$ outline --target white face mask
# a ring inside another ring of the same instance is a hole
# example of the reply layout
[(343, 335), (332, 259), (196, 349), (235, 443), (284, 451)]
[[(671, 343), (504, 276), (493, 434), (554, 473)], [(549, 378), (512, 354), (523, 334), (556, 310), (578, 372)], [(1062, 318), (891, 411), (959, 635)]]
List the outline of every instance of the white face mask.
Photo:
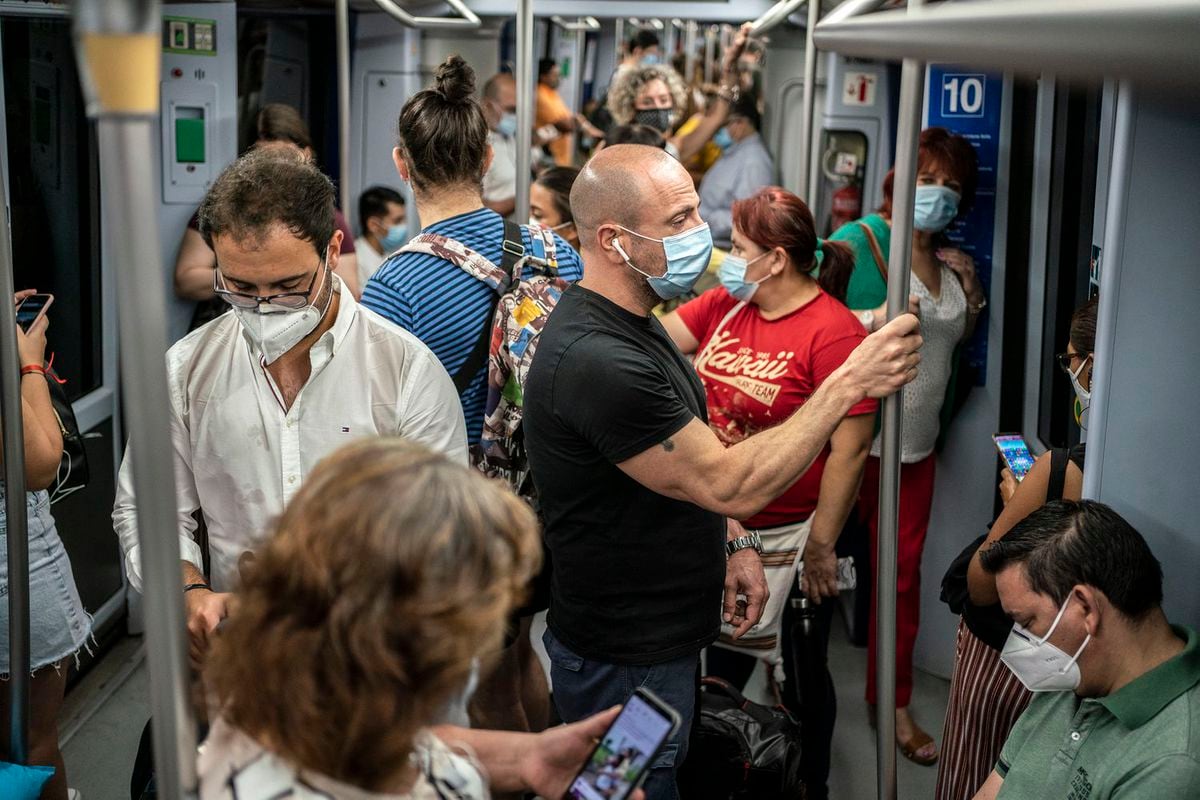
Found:
[[(320, 324), (332, 302), (333, 291), (330, 291), (324, 308), (319, 310), (311, 303), (299, 309), (293, 309), (271, 304), (260, 304), (254, 308), (232, 307), (244, 331), (260, 352), (266, 365), (272, 363), (294, 347)], [(312, 297), (319, 297), (329, 276), (329, 265), (325, 262), (320, 288), (314, 288)]]
[(1070, 656), (1048, 641), (1061, 620), (1070, 601), (1069, 596), (1045, 636), (1038, 638), (1015, 622), (1001, 654), (1001, 660), (1030, 692), (1074, 691), (1080, 683), (1081, 675), (1077, 661), (1092, 637), (1088, 634), (1074, 655)]
[(1083, 361), (1075, 372), (1067, 372), (1076, 396), (1075, 411), (1075, 418), (1081, 429), (1087, 431), (1087, 415), (1090, 405), (1091, 389), (1084, 389), (1079, 379), (1084, 369), (1092, 358), (1089, 354)]

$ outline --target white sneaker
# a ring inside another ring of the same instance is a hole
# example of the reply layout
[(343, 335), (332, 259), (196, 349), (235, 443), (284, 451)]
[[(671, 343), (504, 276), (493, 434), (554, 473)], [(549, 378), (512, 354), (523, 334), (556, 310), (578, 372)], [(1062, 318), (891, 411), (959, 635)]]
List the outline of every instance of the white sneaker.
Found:
[(77, 790), (72, 788), (68, 788), (67, 792), (68, 800), (82, 800), (82, 794)]

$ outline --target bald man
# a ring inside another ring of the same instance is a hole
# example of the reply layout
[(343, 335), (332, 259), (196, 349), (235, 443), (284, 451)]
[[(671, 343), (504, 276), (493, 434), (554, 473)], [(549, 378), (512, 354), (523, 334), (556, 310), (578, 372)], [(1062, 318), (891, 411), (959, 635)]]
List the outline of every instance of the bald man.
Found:
[(499, 73), (488, 80), (483, 87), (481, 107), (490, 130), (488, 141), (492, 148), (493, 158), (483, 179), (483, 200), (485, 205), (503, 216), (510, 216), (515, 208), (516, 176), (516, 84), (511, 74)]
[(920, 342), (915, 317), (901, 317), (868, 338), (793, 417), (726, 449), (707, 425), (704, 386), (650, 310), (661, 301), (686, 293), (707, 265), (712, 243), (692, 180), (684, 168), (662, 150), (642, 145), (617, 145), (605, 149), (589, 162), (573, 185), (570, 202), (580, 236), (585, 278), (566, 290), (541, 335), (524, 394), (524, 431), (554, 570), (546, 645), (551, 662), (554, 698), (563, 720), (577, 720), (627, 699), (634, 687), (647, 687), (679, 712), (683, 726), (654, 760), (646, 788), (650, 800), (677, 798), (675, 767), (683, 760), (695, 705), (699, 651), (716, 639), (722, 616), (742, 635), (756, 623), (768, 595), (755, 537), (728, 520), (748, 519), (792, 485), (815, 459), (850, 408), (865, 398), (890, 395), (915, 376)]

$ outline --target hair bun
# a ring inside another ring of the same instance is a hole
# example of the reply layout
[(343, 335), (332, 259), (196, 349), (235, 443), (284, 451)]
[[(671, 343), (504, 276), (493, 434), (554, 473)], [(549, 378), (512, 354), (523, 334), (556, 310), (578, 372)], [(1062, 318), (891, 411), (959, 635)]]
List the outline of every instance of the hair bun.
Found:
[(435, 89), (447, 101), (453, 103), (460, 103), (472, 96), (475, 89), (475, 72), (460, 55), (455, 54), (448, 57), (437, 69), (435, 75)]

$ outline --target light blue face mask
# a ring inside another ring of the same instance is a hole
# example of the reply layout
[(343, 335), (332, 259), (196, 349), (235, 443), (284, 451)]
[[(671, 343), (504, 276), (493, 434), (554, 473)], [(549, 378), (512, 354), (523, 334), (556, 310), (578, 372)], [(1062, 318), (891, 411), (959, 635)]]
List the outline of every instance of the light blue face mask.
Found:
[(618, 237), (612, 238), (612, 244), (631, 269), (647, 277), (650, 286), (660, 298), (667, 300), (682, 296), (690, 291), (708, 266), (713, 246), (711, 233), (707, 222), (698, 226), (662, 239), (646, 236), (623, 226), (617, 226), (636, 237), (662, 243), (667, 262), (665, 275), (653, 276), (634, 265), (621, 245)]
[(749, 302), (762, 282), (773, 276), (769, 275), (758, 281), (749, 281), (745, 279), (747, 267), (751, 264), (769, 254), (770, 250), (748, 261), (738, 256), (727, 255), (722, 262), (718, 270), (718, 277), (722, 285), (735, 299), (745, 302)]
[(960, 194), (945, 186), (935, 185), (922, 185), (916, 187), (914, 206), (914, 227), (918, 230), (929, 232), (939, 232), (945, 229), (957, 215), (959, 202), (961, 198)]
[(497, 124), (496, 131), (506, 138), (510, 138), (516, 135), (517, 127), (517, 118), (515, 113), (510, 113), (506, 112), (501, 117)]
[(380, 240), (381, 247), (385, 255), (390, 254), (403, 245), (407, 240), (407, 225), (403, 222), (389, 227), (387, 232)]
[(640, 59), (640, 66), (652, 66), (662, 63), (661, 56), (655, 53), (644, 54)]
[(722, 151), (726, 150), (734, 144), (733, 140), (726, 127), (723, 127), (717, 131), (712, 140)]

